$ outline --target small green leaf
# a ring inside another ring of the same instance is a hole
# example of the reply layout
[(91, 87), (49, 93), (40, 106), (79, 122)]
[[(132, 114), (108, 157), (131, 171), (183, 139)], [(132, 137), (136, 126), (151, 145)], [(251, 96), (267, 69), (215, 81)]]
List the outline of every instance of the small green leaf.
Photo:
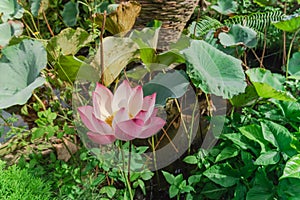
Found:
[(279, 178), (280, 180), (284, 178), (295, 178), (300, 179), (300, 154), (297, 154), (287, 161), (286, 165), (283, 172), (283, 175)]
[(202, 175), (193, 175), (189, 177), (188, 180), (189, 185), (196, 184), (200, 182)]
[(183, 176), (184, 175), (180, 174), (176, 176), (174, 180), (174, 185), (175, 185), (179, 186), (183, 181)]
[(197, 156), (191, 155), (186, 157), (182, 160), (185, 162), (189, 164), (197, 164), (198, 163), (198, 159), (195, 157)]
[(279, 152), (275, 151), (268, 151), (263, 153), (258, 157), (254, 163), (256, 165), (272, 165), (278, 163), (280, 159), (280, 155)]
[(70, 1), (64, 5), (64, 8), (62, 14), (63, 19), (64, 23), (68, 26), (75, 26), (77, 22), (77, 18), (79, 14), (78, 2), (76, 2)]
[(144, 182), (140, 179), (137, 180), (139, 186), (142, 191), (145, 196), (146, 194), (146, 190)]
[(214, 5), (210, 7), (212, 8), (218, 12), (225, 15), (228, 15), (236, 12), (238, 6), (237, 2), (236, 2), (232, 0), (218, 0), (217, 5)]
[(215, 162), (219, 162), (236, 156), (239, 154), (239, 150), (233, 147), (229, 146), (227, 147), (226, 147), (220, 152), (216, 158)]
[(239, 24), (236, 24), (231, 27), (229, 32), (227, 33), (223, 33), (225, 32), (220, 33), (218, 37), (220, 39), (220, 43), (225, 46), (229, 46), (244, 45), (250, 48), (252, 48), (256, 46), (257, 45), (257, 41), (256, 37), (257, 33), (252, 29), (248, 27), (243, 26)]
[(239, 180), (239, 173), (235, 170), (227, 163), (226, 164), (214, 165), (203, 172), (203, 176), (204, 175), (210, 179), (212, 181), (224, 187), (230, 187), (236, 184)]
[(173, 71), (175, 72), (165, 73), (160, 73), (157, 75), (150, 81), (143, 86), (144, 97), (145, 96), (150, 95), (154, 93), (156, 93), (156, 105), (159, 105), (164, 106), (168, 98), (179, 98), (184, 95), (187, 90), (188, 85), (189, 87), (189, 82), (185, 76), (181, 73), (178, 71)]
[(115, 194), (117, 190), (114, 186), (105, 186), (100, 189), (100, 194), (106, 194), (109, 198), (113, 198), (113, 197)]
[(175, 179), (174, 175), (170, 174), (169, 172), (163, 171), (162, 172), (167, 182), (171, 185), (173, 185), (175, 181)]
[(147, 172), (142, 172), (141, 177), (142, 179), (146, 181), (147, 180), (149, 180), (153, 177), (154, 173), (150, 171), (145, 171)]
[(179, 192), (179, 190), (175, 185), (171, 185), (169, 189), (169, 197), (172, 198), (176, 196)]

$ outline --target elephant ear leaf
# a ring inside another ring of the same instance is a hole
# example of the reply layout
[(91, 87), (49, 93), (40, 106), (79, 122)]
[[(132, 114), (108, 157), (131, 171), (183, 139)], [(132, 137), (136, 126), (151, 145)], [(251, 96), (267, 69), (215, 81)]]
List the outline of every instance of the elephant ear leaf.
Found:
[(21, 105), (26, 103), (31, 96), (34, 89), (40, 86), (45, 82), (44, 78), (39, 76), (42, 69), (46, 67), (47, 61), (47, 57), (46, 50), (40, 42), (32, 40), (24, 40), (20, 43), (12, 46), (7, 47), (2, 50), (2, 56), (0, 60), (0, 86), (1, 84), (0, 93), (0, 110), (14, 105)]

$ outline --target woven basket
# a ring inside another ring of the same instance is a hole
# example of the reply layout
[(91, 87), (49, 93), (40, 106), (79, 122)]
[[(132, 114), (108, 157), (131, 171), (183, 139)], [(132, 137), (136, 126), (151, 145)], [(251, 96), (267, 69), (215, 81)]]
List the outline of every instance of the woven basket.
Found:
[(140, 3), (142, 7), (140, 15), (137, 20), (134, 28), (142, 28), (146, 26), (146, 24), (155, 19), (163, 22), (162, 26), (162, 30), (159, 37), (159, 41), (158, 48), (167, 49), (170, 43), (177, 41), (188, 20), (189, 20), (195, 8), (198, 4), (200, 0), (135, 0)]

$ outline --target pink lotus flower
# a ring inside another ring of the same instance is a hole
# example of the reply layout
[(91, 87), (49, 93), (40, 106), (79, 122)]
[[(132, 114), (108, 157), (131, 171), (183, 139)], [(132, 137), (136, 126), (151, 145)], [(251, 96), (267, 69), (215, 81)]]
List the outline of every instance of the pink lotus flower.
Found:
[(155, 134), (165, 125), (165, 121), (161, 118), (156, 116), (157, 112), (157, 108), (154, 108), (156, 93), (143, 98), (143, 91), (140, 85), (132, 89), (127, 81), (123, 81), (121, 85), (116, 90), (114, 96), (108, 88), (98, 83), (95, 90), (92, 94), (93, 102), (93, 106), (83, 106), (78, 108), (79, 113), (82, 120), (86, 127), (90, 130), (87, 134), (92, 141), (99, 144), (109, 144), (113, 142), (117, 139), (127, 141), (137, 138), (147, 138)]

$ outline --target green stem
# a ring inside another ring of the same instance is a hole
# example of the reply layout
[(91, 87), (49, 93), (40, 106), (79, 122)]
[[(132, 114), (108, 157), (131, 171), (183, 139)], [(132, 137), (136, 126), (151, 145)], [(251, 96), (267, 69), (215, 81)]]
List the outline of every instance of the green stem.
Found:
[(300, 30), (300, 27), (295, 33), (291, 41), (289, 48), (287, 57), (286, 70), (286, 79), (288, 77), (288, 73), (289, 65), (290, 57), (293, 45), (293, 43), (296, 38), (296, 37)]
[(46, 111), (46, 108), (44, 104), (40, 98), (33, 92), (33, 95), (41, 106), (42, 106), (43, 110)]
[(34, 19), (32, 15), (29, 11), (25, 10), (25, 13), (29, 15), (35, 30), (36, 34), (35, 35), (39, 36), (40, 39), (41, 37), (41, 36), (37, 27), (35, 23)]
[(134, 200), (133, 197), (131, 186), (130, 181), (130, 176), (129, 178), (127, 174), (126, 176), (125, 169), (125, 158), (122, 146), (122, 142), (120, 141), (119, 140), (120, 150), (122, 155), (123, 163), (123, 170), (122, 168), (121, 172), (125, 180), (125, 184), (130, 196), (130, 199), (133, 200)]

